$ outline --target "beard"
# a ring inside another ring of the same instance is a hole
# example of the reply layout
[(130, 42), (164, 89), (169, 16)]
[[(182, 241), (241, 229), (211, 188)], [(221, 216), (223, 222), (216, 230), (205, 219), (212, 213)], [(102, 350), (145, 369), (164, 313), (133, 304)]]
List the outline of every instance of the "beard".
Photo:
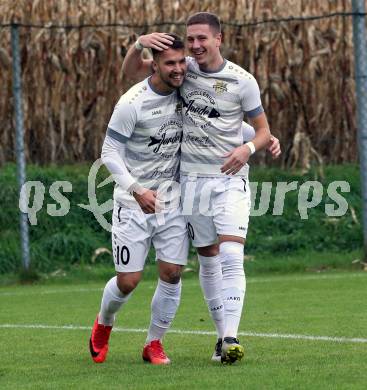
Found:
[(182, 85), (184, 80), (185, 74), (182, 74), (182, 78), (179, 80), (175, 80), (172, 78), (172, 74), (169, 75), (164, 77), (162, 76), (164, 75), (160, 74), (161, 79), (168, 87), (173, 88), (178, 88)]

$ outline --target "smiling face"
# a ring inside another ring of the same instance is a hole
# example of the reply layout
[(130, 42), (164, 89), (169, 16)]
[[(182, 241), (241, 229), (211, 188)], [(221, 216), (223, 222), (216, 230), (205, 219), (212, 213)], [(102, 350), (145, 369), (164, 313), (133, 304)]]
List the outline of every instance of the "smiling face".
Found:
[(217, 32), (207, 24), (194, 24), (187, 26), (187, 47), (190, 53), (195, 59), (201, 68), (210, 70), (221, 64), (222, 58), (220, 53), (221, 37), (221, 33)]
[(166, 87), (170, 89), (174, 89), (179, 88), (182, 84), (184, 80), (186, 73), (186, 62), (185, 58), (184, 49), (169, 49), (164, 50), (158, 55), (156, 57), (153, 62), (153, 68), (156, 76), (162, 87)]

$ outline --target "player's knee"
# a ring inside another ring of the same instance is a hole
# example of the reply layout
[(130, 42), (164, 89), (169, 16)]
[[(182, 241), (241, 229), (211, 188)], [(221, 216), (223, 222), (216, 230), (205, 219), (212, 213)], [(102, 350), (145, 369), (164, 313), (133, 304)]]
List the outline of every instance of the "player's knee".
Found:
[(125, 280), (121, 283), (117, 283), (118, 287), (123, 294), (126, 295), (132, 292), (136, 287), (138, 283), (137, 281), (133, 280)]
[(245, 275), (243, 263), (241, 263), (241, 260), (235, 261), (237, 260), (230, 262), (226, 262), (222, 264), (222, 272), (223, 278), (231, 278), (231, 277), (239, 275), (239, 276), (243, 276)]
[(218, 256), (207, 257), (200, 255), (199, 254), (198, 258), (200, 266), (199, 274), (200, 276), (210, 278), (215, 277), (220, 274), (221, 274), (221, 264), (220, 257)]
[(244, 275), (244, 269), (243, 262), (244, 258), (243, 249), (243, 245), (239, 243), (227, 241), (228, 242), (221, 243), (220, 248), (222, 263), (221, 262), (223, 275), (224, 277), (234, 275)]
[(219, 243), (219, 247), (222, 243), (227, 242), (235, 242), (239, 243), (243, 245), (245, 245), (245, 238), (237, 236), (229, 235), (219, 235), (218, 237)]
[(175, 284), (179, 283), (181, 276), (182, 270), (182, 266), (173, 264), (168, 264), (170, 265), (160, 266), (159, 269), (159, 273), (160, 279), (166, 282), (171, 284)]
[(117, 279), (117, 285), (121, 292), (125, 295), (126, 295), (132, 292), (137, 286), (140, 280), (141, 276), (142, 275), (138, 275), (134, 274), (118, 274)]
[(205, 247), (201, 247), (197, 248), (198, 253), (202, 256), (209, 257), (216, 256), (219, 252), (219, 248), (218, 244), (213, 244)]

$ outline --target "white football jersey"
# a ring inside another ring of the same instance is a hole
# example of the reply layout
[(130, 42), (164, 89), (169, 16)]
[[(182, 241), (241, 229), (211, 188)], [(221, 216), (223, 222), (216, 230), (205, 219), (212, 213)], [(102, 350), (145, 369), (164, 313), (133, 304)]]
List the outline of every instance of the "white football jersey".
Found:
[[(252, 75), (237, 65), (229, 61), (225, 60), (221, 68), (214, 72), (207, 72), (201, 71), (196, 61), (192, 57), (187, 57), (188, 68), (186, 78), (180, 92), (183, 103), (183, 137), (181, 149), (181, 175), (195, 174), (199, 176), (223, 176), (220, 170), (225, 160), (223, 156), (234, 148), (243, 144), (243, 137), (241, 127), (244, 113), (250, 118), (258, 115), (263, 112), (258, 84)], [(235, 175), (248, 176), (248, 166), (247, 164)]]
[[(168, 202), (179, 198), (179, 172), (180, 146), (182, 138), (182, 104), (176, 91), (168, 95), (163, 95), (153, 90), (148, 78), (134, 86), (121, 97), (116, 105), (108, 125), (107, 135), (121, 142), (126, 144), (124, 159), (127, 169), (141, 186), (154, 190), (161, 189), (161, 197), (158, 191), (158, 196)], [(139, 208), (138, 204), (129, 192), (123, 190), (116, 184), (114, 194), (115, 201), (132, 208)], [(168, 186), (163, 192), (164, 185)], [(169, 203), (175, 205), (176, 201)]]

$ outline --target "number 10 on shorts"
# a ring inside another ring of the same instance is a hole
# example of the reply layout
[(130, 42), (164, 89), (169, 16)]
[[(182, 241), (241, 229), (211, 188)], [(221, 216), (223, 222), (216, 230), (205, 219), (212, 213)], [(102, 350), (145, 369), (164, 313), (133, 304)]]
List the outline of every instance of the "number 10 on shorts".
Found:
[(117, 245), (115, 247), (114, 256), (116, 265), (120, 265), (120, 262), (122, 265), (126, 265), (129, 263), (130, 257), (130, 253), (129, 249), (125, 246), (121, 246)]

